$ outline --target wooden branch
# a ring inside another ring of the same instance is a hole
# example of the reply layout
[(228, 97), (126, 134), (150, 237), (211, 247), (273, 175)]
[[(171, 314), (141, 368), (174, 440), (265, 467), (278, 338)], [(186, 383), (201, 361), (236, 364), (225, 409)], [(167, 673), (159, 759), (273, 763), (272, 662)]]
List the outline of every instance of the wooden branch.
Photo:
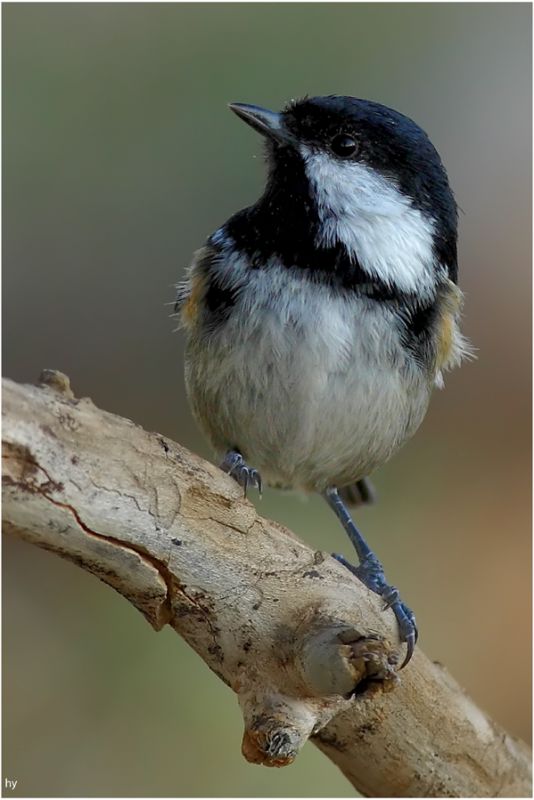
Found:
[(412, 663), (398, 676), (395, 669), (402, 654), (392, 613), (381, 611), (381, 602), (326, 553), (314, 552), (283, 527), (259, 517), (238, 486), (218, 469), (159, 434), (146, 432), (130, 421), (97, 409), (89, 399), (75, 399), (65, 376), (47, 370), (37, 388), (4, 381), (3, 439), (4, 485), (3, 515), (7, 531), (75, 562), (109, 584), (134, 604), (157, 630), (169, 623), (236, 693), (244, 716), (243, 752), (248, 761), (274, 766), (289, 765), (309, 737), (342, 771), (359, 791), (370, 796), (467, 797), (525, 797), (531, 794), (529, 751), (523, 743), (514, 740), (478, 710), (443, 668), (416, 650)]

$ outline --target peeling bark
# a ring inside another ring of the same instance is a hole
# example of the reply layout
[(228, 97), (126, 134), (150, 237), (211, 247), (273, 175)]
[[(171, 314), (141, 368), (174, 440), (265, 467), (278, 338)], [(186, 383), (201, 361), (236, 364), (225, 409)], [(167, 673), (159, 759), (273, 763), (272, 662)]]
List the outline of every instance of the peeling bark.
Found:
[(66, 376), (46, 370), (39, 386), (23, 386), (4, 380), (3, 437), (3, 529), (74, 562), (115, 588), (140, 610), (156, 630), (170, 624), (236, 693), (244, 718), (243, 754), (251, 762), (273, 766), (289, 765), (309, 738), (340, 768), (356, 789), (369, 796), (480, 797), (530, 797), (530, 753), (524, 744), (511, 738), (480, 711), (441, 666), (432, 663), (419, 649), (400, 678), (396, 670), (402, 656), (392, 612), (382, 613), (380, 601), (326, 553), (314, 552), (283, 527), (259, 517), (236, 484), (216, 468), (160, 434), (146, 432), (130, 421), (97, 409), (88, 398), (75, 399)]

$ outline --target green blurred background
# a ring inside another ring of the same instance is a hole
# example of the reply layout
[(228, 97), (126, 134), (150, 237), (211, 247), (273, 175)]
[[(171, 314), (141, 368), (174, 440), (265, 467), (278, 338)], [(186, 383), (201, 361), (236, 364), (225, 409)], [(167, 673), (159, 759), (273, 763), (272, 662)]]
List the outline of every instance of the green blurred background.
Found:
[[(90, 395), (99, 406), (126, 416), (210, 457), (186, 406), (182, 374), (183, 341), (166, 305), (194, 250), (230, 214), (259, 196), (264, 172), (259, 138), (225, 109), (229, 100), (252, 102), (275, 108), (298, 95), (337, 93), (372, 98), (410, 115), (427, 130), (444, 159), (461, 208), (460, 249), (461, 284), (467, 295), (464, 329), (478, 349), (478, 359), (449, 377), (416, 438), (376, 476), (380, 505), (360, 513), (360, 524), (418, 617), (423, 650), (446, 665), (477, 702), (514, 735), (530, 738), (530, 301), (530, 74), (530, 4), (130, 4), (3, 4), (4, 374), (20, 381), (34, 382), (43, 366), (67, 372), (78, 396)], [(274, 771), (246, 764), (240, 755), (241, 719), (235, 698), (169, 628), (156, 635), (140, 615), (112, 590), (71, 565), (22, 543), (8, 540), (4, 548), (4, 777), (19, 780), (14, 795), (162, 795), (349, 796), (355, 793), (339, 772), (310, 743), (292, 767)], [(285, 523), (315, 547), (351, 553), (333, 516), (317, 497), (306, 501), (267, 491), (260, 512)]]

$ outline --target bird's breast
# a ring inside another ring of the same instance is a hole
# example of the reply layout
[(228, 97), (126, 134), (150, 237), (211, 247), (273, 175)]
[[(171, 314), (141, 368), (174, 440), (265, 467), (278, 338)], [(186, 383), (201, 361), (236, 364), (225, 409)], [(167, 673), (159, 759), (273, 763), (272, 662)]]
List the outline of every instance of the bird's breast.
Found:
[(186, 372), (189, 393), (194, 411), (218, 450), (238, 447), (250, 464), (261, 470), (267, 482), (310, 489), (322, 488), (331, 483), (342, 485), (363, 476), (385, 461), (418, 427), (426, 411), (432, 380), (403, 343), (401, 319), (386, 305), (360, 296), (343, 294), (293, 276), (287, 269), (250, 270), (246, 284), (242, 285), (232, 311), (208, 333), (197, 329), (190, 337)]

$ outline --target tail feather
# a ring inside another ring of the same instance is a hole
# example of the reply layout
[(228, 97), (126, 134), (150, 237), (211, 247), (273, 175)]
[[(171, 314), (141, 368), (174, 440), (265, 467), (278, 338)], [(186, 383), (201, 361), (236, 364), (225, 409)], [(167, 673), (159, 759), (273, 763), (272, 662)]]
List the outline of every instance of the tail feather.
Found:
[(349, 506), (356, 507), (364, 505), (371, 505), (375, 503), (377, 499), (377, 494), (374, 486), (368, 478), (362, 478), (355, 483), (339, 489), (339, 495)]

